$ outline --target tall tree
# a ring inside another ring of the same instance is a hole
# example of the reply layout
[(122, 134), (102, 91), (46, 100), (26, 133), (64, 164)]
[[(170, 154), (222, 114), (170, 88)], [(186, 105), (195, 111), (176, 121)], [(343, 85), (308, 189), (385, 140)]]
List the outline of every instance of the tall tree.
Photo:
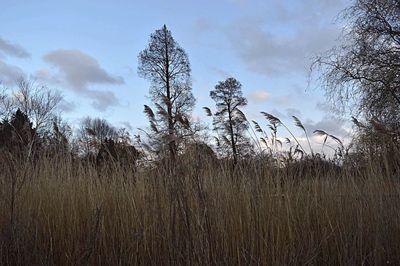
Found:
[(322, 80), (329, 95), (336, 105), (341, 101), (346, 107), (349, 102), (352, 110), (357, 109), (368, 120), (377, 120), (392, 131), (400, 127), (400, 2), (396, 0), (355, 0), (351, 6), (342, 12), (342, 19), (346, 26), (341, 43), (316, 60), (316, 64), (322, 72)]
[(247, 105), (247, 100), (243, 96), (241, 88), (242, 86), (240, 82), (233, 78), (229, 78), (220, 82), (216, 85), (214, 90), (210, 92), (210, 96), (216, 103), (217, 112), (214, 115), (214, 121), (213, 119), (214, 128), (218, 133), (222, 139), (222, 145), (229, 146), (234, 160), (234, 164), (237, 165), (238, 157), (245, 154), (246, 150), (249, 146), (249, 141), (245, 133), (248, 127), (248, 124), (245, 116), (239, 108)]
[(147, 48), (140, 52), (138, 59), (139, 63), (138, 68), (138, 74), (151, 82), (150, 95), (156, 111), (155, 114), (150, 107), (145, 106), (145, 113), (148, 115), (153, 133), (153, 137), (157, 138), (161, 147), (167, 145), (171, 157), (175, 158), (178, 148), (179, 142), (185, 135), (184, 130), (189, 128), (190, 114), (193, 108), (195, 101), (191, 87), (191, 70), (189, 60), (186, 53), (172, 37), (170, 30), (165, 26), (151, 34)]

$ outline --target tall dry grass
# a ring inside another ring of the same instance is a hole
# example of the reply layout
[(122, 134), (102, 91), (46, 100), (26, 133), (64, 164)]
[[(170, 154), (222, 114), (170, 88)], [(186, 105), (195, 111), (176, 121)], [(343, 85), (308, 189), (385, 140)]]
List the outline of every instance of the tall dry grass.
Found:
[[(312, 176), (303, 170), (302, 178), (297, 178), (294, 171), (275, 167), (262, 161), (251, 160), (238, 165), (233, 173), (228, 164), (196, 155), (186, 155), (175, 168), (164, 164), (151, 168), (141, 168), (136, 171), (103, 171), (66, 157), (42, 158), (34, 163), (22, 162), (14, 173), (5, 171), (1, 172), (0, 230), (0, 257), (2, 265), (376, 265), (400, 263), (400, 181), (383, 171), (379, 162), (370, 161), (363, 171), (342, 170), (334, 167), (320, 171), (314, 168)], [(22, 185), (15, 198), (15, 217), (10, 220), (10, 202), (11, 180)]]

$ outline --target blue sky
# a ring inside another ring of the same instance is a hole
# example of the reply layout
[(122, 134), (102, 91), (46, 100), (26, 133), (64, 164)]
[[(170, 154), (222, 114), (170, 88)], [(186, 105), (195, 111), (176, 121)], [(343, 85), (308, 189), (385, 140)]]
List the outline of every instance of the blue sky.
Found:
[(249, 103), (245, 110), (248, 118), (263, 121), (259, 111), (271, 112), (289, 123), (291, 114), (299, 116), (310, 131), (319, 128), (340, 136), (346, 135), (345, 123), (331, 116), (322, 92), (314, 82), (308, 88), (307, 75), (312, 57), (332, 47), (342, 31), (340, 25), (334, 21), (338, 13), (350, 4), (350, 0), (253, 0), (185, 1), (181, 0), (157, 1), (96, 1), (0, 0), (0, 78), (6, 86), (12, 87), (14, 79), (21, 75), (35, 79), (51, 88), (60, 90), (66, 99), (61, 106), (69, 123), (77, 123), (83, 116), (102, 117), (116, 125), (128, 127), (135, 133), (137, 127), (147, 127), (142, 105), (150, 103), (147, 98), (149, 83), (137, 76), (137, 54), (146, 47), (150, 33), (166, 24), (176, 40), (188, 53), (192, 68), (193, 90), (197, 103), (193, 116), (206, 119), (201, 106), (214, 106), (208, 95), (218, 81), (233, 76), (242, 83), (244, 94), (248, 97)]

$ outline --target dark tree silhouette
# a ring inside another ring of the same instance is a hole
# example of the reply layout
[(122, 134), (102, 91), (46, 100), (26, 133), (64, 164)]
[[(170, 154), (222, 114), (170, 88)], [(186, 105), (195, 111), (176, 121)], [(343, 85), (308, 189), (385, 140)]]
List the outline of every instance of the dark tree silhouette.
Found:
[(0, 153), (6, 152), (15, 156), (20, 159), (31, 156), (34, 150), (34, 142), (36, 134), (36, 130), (34, 128), (27, 115), (18, 109), (9, 121), (5, 121), (2, 123), (0, 123)]
[(119, 169), (135, 169), (136, 165), (136, 161), (140, 158), (140, 152), (132, 145), (128, 143), (122, 141), (118, 141), (111, 139), (106, 138), (101, 145), (96, 157), (96, 165), (101, 169), (113, 170), (112, 166)]
[(65, 156), (71, 152), (70, 142), (72, 135), (72, 129), (69, 124), (62, 120), (63, 119), (59, 116), (53, 118), (53, 127), (51, 132), (45, 137), (47, 154), (51, 156)]
[(191, 71), (188, 57), (186, 53), (173, 38), (170, 32), (165, 25), (160, 29), (155, 31), (150, 37), (149, 43), (146, 49), (141, 52), (138, 57), (139, 62), (138, 69), (139, 75), (151, 81), (150, 95), (156, 110), (155, 114), (150, 107), (145, 106), (145, 112), (148, 116), (153, 134), (152, 138), (158, 140), (160, 148), (164, 145), (167, 145), (171, 158), (175, 158), (178, 148), (179, 142), (185, 135), (184, 131), (190, 127), (190, 114), (195, 103), (195, 100), (191, 90)]
[(116, 128), (112, 126), (109, 122), (104, 119), (98, 118), (93, 118), (87, 117), (82, 120), (80, 128), (78, 132), (78, 141), (81, 153), (88, 155), (89, 154), (96, 154), (99, 150), (101, 146), (105, 141), (107, 139), (118, 140), (118, 132)]
[(247, 99), (242, 95), (241, 86), (242, 86), (240, 82), (233, 78), (229, 78), (220, 82), (216, 85), (214, 90), (210, 92), (210, 96), (216, 103), (217, 112), (214, 115), (214, 121), (213, 119), (214, 128), (218, 133), (220, 138), (222, 139), (220, 145), (228, 145), (231, 151), (235, 166), (237, 163), (238, 157), (245, 154), (246, 150), (249, 146), (249, 141), (245, 134), (248, 127), (248, 124), (245, 116), (239, 108), (247, 105)]
[[(29, 141), (30, 143), (30, 149), (26, 155), (29, 156), (33, 155), (33, 152), (37, 152), (39, 146), (44, 149), (46, 146), (45, 141), (50, 140), (50, 136), (54, 136), (54, 121), (57, 119), (55, 113), (58, 105), (62, 99), (61, 95), (58, 91), (52, 90), (43, 85), (37, 85), (35, 82), (23, 79), (20, 79), (17, 84), (15, 91), (4, 87), (4, 88), (0, 90), (0, 119), (7, 121), (11, 121), (9, 125), (10, 127), (13, 120), (23, 121), (23, 117), (27, 119), (31, 125), (31, 128), (35, 128), (35, 133)], [(18, 132), (14, 130), (14, 134), (18, 134)], [(5, 128), (7, 125), (5, 122)]]
[(346, 25), (341, 43), (316, 60), (314, 67), (322, 71), (322, 80), (329, 95), (337, 107), (340, 102), (345, 106), (350, 102), (351, 110), (355, 110), (354, 105), (358, 107), (358, 111), (368, 120), (372, 119), (377, 120), (391, 131), (400, 127), (400, 2), (396, 0), (355, 0), (352, 6), (342, 12), (342, 19)]

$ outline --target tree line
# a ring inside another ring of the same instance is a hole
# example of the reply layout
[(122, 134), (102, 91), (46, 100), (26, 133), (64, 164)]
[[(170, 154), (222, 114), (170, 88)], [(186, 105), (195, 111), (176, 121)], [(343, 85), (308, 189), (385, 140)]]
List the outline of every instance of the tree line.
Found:
[[(59, 93), (25, 80), (20, 80), (14, 93), (4, 90), (0, 92), (0, 147), (1, 153), (29, 159), (46, 154), (58, 155), (65, 153), (72, 154), (98, 165), (105, 165), (107, 160), (123, 167), (146, 155), (155, 158), (168, 158), (174, 161), (190, 146), (199, 144), (210, 145), (209, 141), (204, 141), (204, 135), (210, 136), (202, 124), (192, 118), (192, 111), (195, 105), (195, 99), (192, 90), (191, 68), (188, 55), (173, 37), (171, 32), (165, 25), (151, 34), (147, 47), (138, 54), (138, 74), (150, 82), (149, 92), (151, 103), (143, 107), (149, 122), (149, 128), (141, 130), (143, 134), (132, 137), (125, 129), (115, 127), (105, 120), (98, 118), (84, 118), (76, 132), (55, 113), (62, 98)], [(342, 18), (347, 24), (342, 44), (317, 57), (312, 67), (312, 73), (318, 73), (318, 78), (335, 105), (342, 107), (346, 115), (352, 115), (354, 125), (357, 130), (351, 147), (345, 148), (340, 139), (321, 129), (313, 133), (324, 137), (324, 145), (328, 146), (327, 141), (332, 140), (339, 146), (335, 149), (335, 156), (370, 154), (385, 150), (395, 150), (399, 148), (400, 138), (400, 68), (400, 3), (395, 0), (357, 0), (342, 13)], [(203, 107), (207, 115), (212, 117), (214, 136), (214, 149), (221, 157), (230, 159), (235, 166), (240, 159), (260, 154), (274, 156), (283, 142), (277, 135), (278, 127), (282, 126), (293, 138), (285, 138), (290, 148), (284, 152), (286, 158), (300, 159), (306, 156), (316, 156), (311, 146), (307, 130), (298, 117), (293, 117), (294, 125), (304, 131), (308, 144), (308, 151), (286, 125), (278, 118), (262, 111), (268, 122), (268, 132), (255, 121), (248, 121), (242, 109), (248, 103), (242, 92), (242, 85), (236, 78), (231, 77), (217, 83), (209, 95), (215, 103), (215, 108)]]

